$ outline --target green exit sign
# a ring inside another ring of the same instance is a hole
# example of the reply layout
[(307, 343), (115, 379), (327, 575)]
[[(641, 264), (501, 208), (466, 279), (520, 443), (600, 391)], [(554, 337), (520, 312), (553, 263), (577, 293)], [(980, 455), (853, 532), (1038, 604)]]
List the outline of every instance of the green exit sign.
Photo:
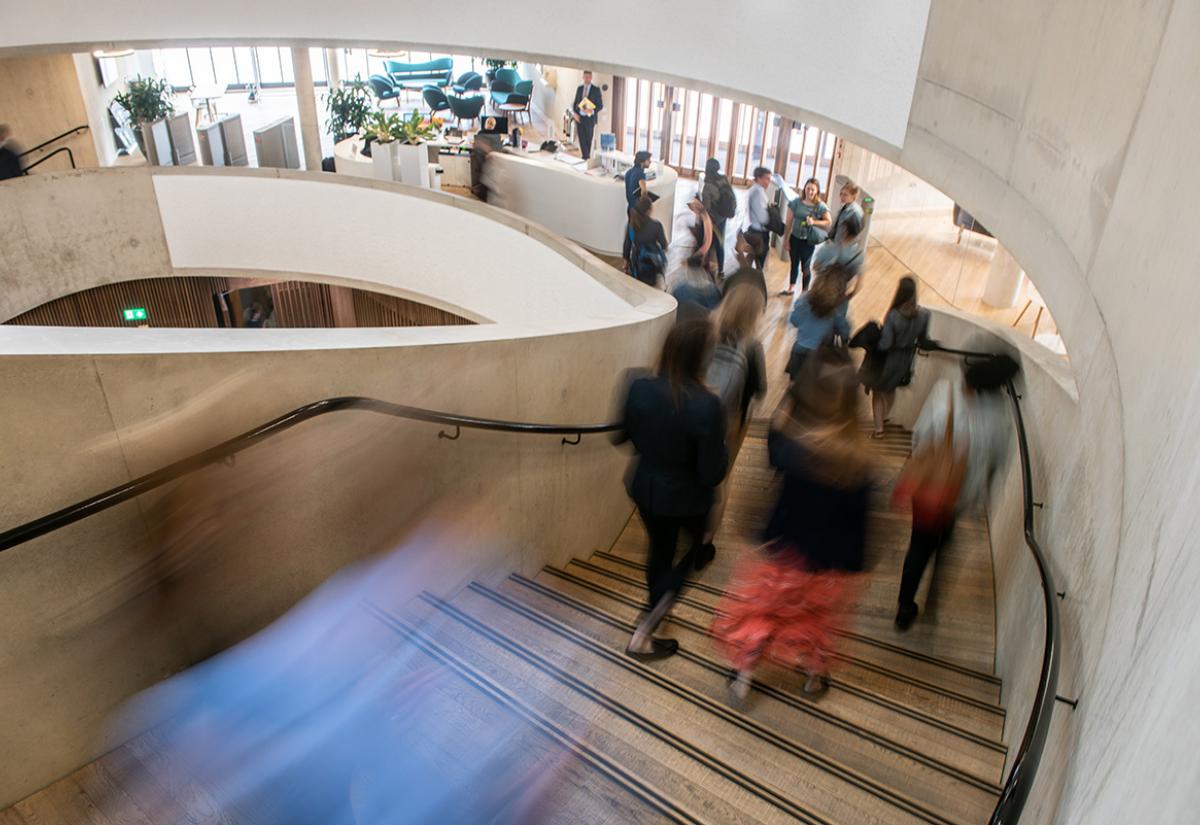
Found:
[(148, 314), (146, 308), (136, 307), (134, 308), (128, 308), (123, 310), (123, 316), (125, 321), (144, 321), (148, 319)]

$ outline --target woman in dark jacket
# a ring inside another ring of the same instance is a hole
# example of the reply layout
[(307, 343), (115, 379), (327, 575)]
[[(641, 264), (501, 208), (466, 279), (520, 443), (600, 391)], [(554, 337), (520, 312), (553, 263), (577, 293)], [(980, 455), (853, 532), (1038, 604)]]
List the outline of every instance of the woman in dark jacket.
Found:
[[(713, 547), (703, 542), (715, 489), (725, 477), (728, 461), (725, 439), (725, 417), (720, 400), (703, 385), (704, 368), (713, 345), (712, 327), (706, 318), (691, 318), (677, 322), (665, 340), (657, 376), (636, 379), (629, 388), (624, 407), (624, 439), (631, 440), (639, 456), (627, 489), (638, 509), (650, 540), (646, 579), (649, 590), (649, 613), (635, 632), (625, 652), (643, 662), (667, 657), (679, 648), (675, 639), (655, 639), (652, 635), (678, 595), (690, 570), (702, 568), (713, 556)], [(674, 560), (679, 532), (687, 534), (688, 550), (678, 563)]]
[(856, 415), (857, 379), (846, 351), (824, 346), (806, 360), (791, 390), (773, 419), (768, 439), (770, 461), (783, 475), (781, 491), (763, 535), (765, 542), (760, 553), (746, 556), (738, 568), (731, 589), (718, 607), (711, 634), (738, 672), (730, 687), (736, 702), (744, 700), (750, 689), (754, 670), (765, 657), (789, 668), (804, 667), (810, 675), (802, 691), (817, 697), (828, 688), (828, 664), (833, 650), (834, 630), (853, 599), (864, 563), (868, 509), (874, 462), (859, 433)]
[(874, 357), (865, 362), (859, 378), (872, 395), (872, 410), (874, 421), (873, 437), (880, 438), (884, 433), (884, 424), (888, 419), (898, 387), (909, 383), (917, 345), (928, 338), (930, 311), (918, 305), (915, 279), (905, 276), (900, 280), (891, 305), (886, 315), (880, 337), (874, 351)]
[(647, 197), (641, 197), (629, 211), (623, 246), (623, 256), (627, 273), (650, 286), (657, 286), (665, 267), (667, 243), (663, 226), (660, 222), (650, 216), (653, 202)]

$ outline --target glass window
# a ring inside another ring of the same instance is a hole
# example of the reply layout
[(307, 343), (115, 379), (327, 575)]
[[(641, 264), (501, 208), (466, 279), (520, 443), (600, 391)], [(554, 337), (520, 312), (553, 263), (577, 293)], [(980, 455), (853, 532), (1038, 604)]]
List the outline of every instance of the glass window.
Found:
[(235, 47), (233, 50), (236, 66), (237, 74), (241, 83), (247, 85), (251, 83), (256, 82), (253, 64), (253, 50), (249, 47)]
[(278, 52), (281, 71), (284, 84), (294, 84), (294, 74), (290, 48), (278, 48)]
[(256, 47), (255, 51), (257, 56), (261, 83), (266, 84), (279, 84), (283, 82), (283, 76), (279, 56), (279, 49), (275, 47)]
[(187, 48), (187, 56), (190, 67), (193, 83), (197, 85), (204, 84), (212, 84), (216, 82), (214, 67), (210, 50), (206, 48)]
[(236, 63), (232, 47), (216, 47), (209, 50), (215, 70), (217, 83), (232, 86), (245, 82), (239, 79)]
[(186, 89), (194, 85), (192, 79), (186, 49), (180, 48), (159, 49), (159, 58), (164, 69), (165, 77), (172, 86), (179, 89)]
[(324, 48), (310, 48), (309, 52), (311, 68), (314, 84), (323, 84), (328, 83), (328, 76), (325, 52)]

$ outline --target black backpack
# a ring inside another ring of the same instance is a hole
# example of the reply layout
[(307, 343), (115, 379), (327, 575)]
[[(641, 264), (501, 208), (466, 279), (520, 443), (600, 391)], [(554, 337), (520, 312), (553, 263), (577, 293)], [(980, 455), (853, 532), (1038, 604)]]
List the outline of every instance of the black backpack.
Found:
[(725, 219), (733, 218), (736, 214), (737, 206), (736, 197), (728, 178), (722, 177), (714, 184), (720, 189), (716, 206), (716, 211), (719, 217)]

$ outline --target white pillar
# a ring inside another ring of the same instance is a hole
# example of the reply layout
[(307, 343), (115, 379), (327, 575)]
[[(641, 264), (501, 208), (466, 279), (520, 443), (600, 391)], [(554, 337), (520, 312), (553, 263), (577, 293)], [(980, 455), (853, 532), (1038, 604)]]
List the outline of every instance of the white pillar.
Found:
[(292, 47), (291, 52), (299, 118), (300, 131), (306, 170), (321, 171), (321, 148), (316, 99), (309, 51), (307, 47)]
[(1020, 266), (1007, 250), (997, 242), (992, 258), (983, 293), (983, 299), (986, 304), (999, 308), (1014, 307), (1025, 275)]
[(326, 60), (328, 67), (328, 72), (329, 90), (340, 88), (342, 83), (340, 57), (341, 49), (335, 48), (325, 49)]

